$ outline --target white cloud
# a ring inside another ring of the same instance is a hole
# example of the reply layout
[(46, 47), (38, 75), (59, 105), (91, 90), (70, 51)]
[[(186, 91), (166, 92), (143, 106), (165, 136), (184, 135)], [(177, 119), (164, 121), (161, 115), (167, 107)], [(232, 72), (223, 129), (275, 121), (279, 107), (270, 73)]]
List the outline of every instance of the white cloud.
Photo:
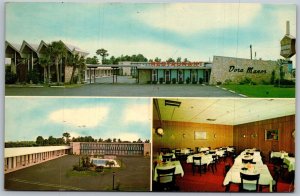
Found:
[(63, 109), (57, 110), (51, 113), (50, 112), (49, 119), (52, 121), (56, 123), (67, 123), (68, 125), (77, 126), (81, 126), (85, 125), (87, 127), (95, 127), (106, 119), (109, 111), (109, 107), (92, 107), (88, 108), (84, 108), (68, 109)]
[[(133, 40), (129, 41), (122, 39), (108, 39), (96, 41), (76, 40), (65, 38), (67, 39), (62, 39), (69, 43), (70, 43), (90, 52), (89, 56), (96, 56), (96, 50), (100, 48), (105, 48), (108, 52), (110, 56), (115, 56), (139, 54), (142, 53), (145, 57), (153, 59), (156, 57), (162, 58), (163, 61), (170, 57), (175, 58), (179, 56), (186, 57), (189, 59), (199, 60), (199, 50), (193, 50), (181, 46), (177, 46), (170, 44), (165, 43), (152, 40)], [(101, 58), (98, 56), (99, 60)]]
[(138, 134), (126, 132), (119, 134), (115, 137), (113, 138), (119, 138), (123, 141), (136, 141), (140, 138)]
[(134, 105), (130, 105), (125, 108), (123, 114), (123, 118), (125, 123), (137, 122), (140, 123), (150, 123), (151, 119), (151, 113), (150, 104), (132, 104)]
[(205, 31), (213, 29), (222, 28), (242, 26), (249, 24), (255, 17), (261, 9), (261, 4), (218, 4), (210, 3), (206, 4), (192, 3), (178, 3), (176, 4), (166, 4), (157, 8), (150, 9), (145, 12), (141, 12), (138, 16), (138, 20), (139, 20), (147, 24), (147, 25), (162, 29), (167, 29), (182, 34), (188, 35)]

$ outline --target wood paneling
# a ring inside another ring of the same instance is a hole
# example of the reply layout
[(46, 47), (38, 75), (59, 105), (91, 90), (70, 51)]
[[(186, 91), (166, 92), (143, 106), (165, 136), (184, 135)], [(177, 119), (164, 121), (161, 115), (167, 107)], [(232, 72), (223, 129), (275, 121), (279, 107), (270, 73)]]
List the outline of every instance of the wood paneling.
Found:
[[(290, 115), (292, 116), (288, 116), (260, 121), (239, 125), (233, 126), (233, 145), (237, 147), (238, 153), (246, 148), (252, 148), (254, 147), (261, 150), (264, 155), (268, 158), (269, 151), (278, 151), (283, 150), (287, 152), (295, 153), (295, 141), (293, 137), (292, 138), (292, 133), (295, 129), (295, 115)], [(275, 129), (279, 130), (279, 141), (271, 141), (265, 140), (265, 129)], [(256, 132), (257, 137), (250, 136)], [(247, 137), (243, 137), (244, 134)]]
[[(233, 126), (225, 125), (218, 125), (198, 123), (179, 122), (169, 121), (163, 121), (161, 126), (159, 121), (153, 121), (153, 129), (152, 133), (153, 137), (153, 154), (158, 153), (160, 148), (172, 148), (170, 149), (179, 148), (191, 148), (195, 150), (195, 147), (209, 147), (214, 148), (224, 146), (233, 146)], [(194, 131), (203, 131), (207, 132), (207, 140), (194, 140)], [(155, 132), (155, 128), (161, 127), (160, 126), (164, 129), (164, 134), (162, 137), (157, 135)]]

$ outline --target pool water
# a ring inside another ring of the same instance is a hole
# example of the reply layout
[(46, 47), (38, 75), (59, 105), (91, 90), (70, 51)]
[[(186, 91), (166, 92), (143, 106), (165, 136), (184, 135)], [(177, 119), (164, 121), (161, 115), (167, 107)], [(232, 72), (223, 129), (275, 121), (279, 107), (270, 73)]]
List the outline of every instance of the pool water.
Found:
[(92, 157), (91, 162), (97, 166), (101, 166), (108, 167), (110, 166), (106, 165), (106, 162), (108, 161), (112, 161), (116, 164), (112, 165), (112, 167), (120, 167), (116, 161), (117, 160), (109, 159), (105, 159), (93, 158)]

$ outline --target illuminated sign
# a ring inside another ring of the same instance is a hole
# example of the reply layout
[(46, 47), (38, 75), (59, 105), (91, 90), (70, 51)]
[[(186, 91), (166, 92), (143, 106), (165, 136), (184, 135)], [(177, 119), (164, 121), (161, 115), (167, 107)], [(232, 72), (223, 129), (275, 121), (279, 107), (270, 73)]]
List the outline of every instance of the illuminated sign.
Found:
[(284, 57), (285, 58), (289, 58), (296, 54), (295, 44), (296, 40), (296, 39), (286, 35), (281, 41), (280, 43), (281, 45), (281, 50), (280, 55)]
[(150, 65), (153, 66), (181, 66), (194, 67), (198, 67), (202, 65), (202, 63), (200, 62), (150, 62)]

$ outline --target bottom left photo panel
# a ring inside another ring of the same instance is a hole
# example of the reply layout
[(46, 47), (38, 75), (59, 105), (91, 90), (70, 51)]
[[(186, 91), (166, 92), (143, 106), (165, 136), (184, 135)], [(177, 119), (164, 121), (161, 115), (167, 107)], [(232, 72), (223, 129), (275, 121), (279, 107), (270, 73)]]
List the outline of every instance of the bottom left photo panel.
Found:
[(114, 98), (80, 97), (71, 98), (55, 97), (5, 97), (5, 126), (4, 139), (5, 143), (4, 156), (4, 189), (8, 191), (23, 191), (27, 190), (34, 191), (124, 191), (151, 191), (151, 158), (152, 102), (151, 98)]

